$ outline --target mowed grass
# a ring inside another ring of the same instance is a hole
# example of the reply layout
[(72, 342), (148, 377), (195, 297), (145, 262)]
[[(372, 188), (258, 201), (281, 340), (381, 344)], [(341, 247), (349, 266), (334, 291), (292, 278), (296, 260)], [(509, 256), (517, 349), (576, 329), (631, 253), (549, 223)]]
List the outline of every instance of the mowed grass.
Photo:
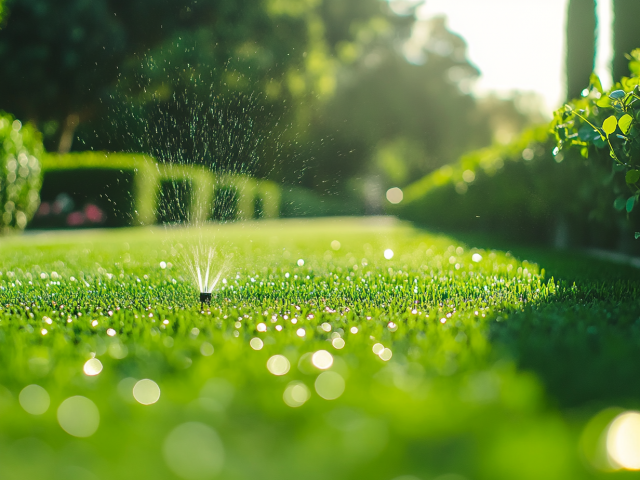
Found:
[[(640, 309), (637, 304), (640, 276), (633, 270), (577, 257), (550, 255), (539, 265), (507, 252), (481, 249), (386, 218), (301, 221), (269, 221), (197, 228), (152, 228), (36, 234), (2, 239), (0, 250), (0, 476), (4, 479), (172, 479), (323, 479), (440, 480), (592, 478), (599, 475), (585, 460), (583, 425), (598, 411), (611, 406), (634, 408), (639, 361)], [(223, 270), (210, 307), (201, 308), (198, 289), (188, 266), (214, 247), (213, 275)]]

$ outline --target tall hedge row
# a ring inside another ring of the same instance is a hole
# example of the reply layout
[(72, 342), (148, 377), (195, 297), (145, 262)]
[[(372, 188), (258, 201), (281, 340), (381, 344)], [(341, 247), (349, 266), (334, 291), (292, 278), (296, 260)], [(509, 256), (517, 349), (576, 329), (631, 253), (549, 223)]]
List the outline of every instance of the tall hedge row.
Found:
[(595, 248), (619, 249), (634, 252), (640, 247), (633, 239), (633, 229), (640, 225), (640, 214), (634, 212), (627, 218), (626, 212), (614, 209), (614, 204), (619, 193), (612, 184), (613, 173), (610, 165), (596, 165), (572, 152), (562, 153), (557, 151), (555, 139), (545, 124), (536, 129), (525, 132), (518, 140), (506, 146), (498, 146), (470, 153), (453, 165), (444, 167), (404, 189), (404, 199), (399, 205), (388, 205), (388, 212), (429, 227), (452, 231), (485, 233), (520, 242), (553, 245), (560, 247), (573, 246)]

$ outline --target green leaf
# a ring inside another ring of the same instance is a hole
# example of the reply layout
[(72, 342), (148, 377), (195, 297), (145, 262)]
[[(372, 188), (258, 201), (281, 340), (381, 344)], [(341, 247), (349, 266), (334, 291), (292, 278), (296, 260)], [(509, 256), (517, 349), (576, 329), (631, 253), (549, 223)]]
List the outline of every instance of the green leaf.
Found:
[(640, 180), (640, 170), (634, 169), (636, 170), (631, 170), (626, 173), (625, 179), (627, 184), (634, 184)]
[(590, 125), (586, 124), (580, 128), (578, 132), (580, 139), (586, 142), (593, 142), (601, 136), (599, 132), (595, 130)]
[(635, 232), (635, 239), (640, 239), (640, 232)]
[(636, 201), (636, 197), (634, 196), (629, 198), (628, 199), (626, 203), (626, 209), (627, 213), (630, 213), (633, 209)]
[(624, 98), (626, 96), (626, 92), (623, 90), (616, 90), (609, 94), (609, 98), (616, 100), (620, 100)]
[(625, 115), (621, 117), (618, 121), (618, 125), (623, 133), (626, 135), (628, 132), (632, 123), (633, 119), (630, 115), (626, 114)]
[(594, 73), (592, 73), (590, 77), (590, 85), (595, 88), (601, 93), (603, 93), (603, 88), (600, 80), (598, 76)]
[(620, 195), (614, 202), (614, 208), (619, 211), (622, 211), (625, 207), (625, 203), (626, 205), (625, 199), (621, 196)]
[(611, 100), (607, 97), (602, 97), (601, 99), (596, 102), (596, 105), (602, 108), (607, 108), (611, 106)]
[(607, 135), (607, 136), (610, 135), (615, 132), (616, 128), (618, 124), (616, 117), (612, 115), (605, 120), (602, 126), (603, 129)]

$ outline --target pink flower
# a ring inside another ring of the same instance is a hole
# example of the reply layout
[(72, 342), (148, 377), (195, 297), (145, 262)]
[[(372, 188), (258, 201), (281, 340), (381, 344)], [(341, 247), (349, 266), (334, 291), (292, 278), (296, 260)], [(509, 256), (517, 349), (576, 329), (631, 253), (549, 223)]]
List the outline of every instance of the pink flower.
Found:
[(38, 216), (45, 216), (49, 214), (51, 210), (50, 204), (47, 202), (42, 202), (39, 207), (37, 213)]
[(70, 226), (77, 226), (82, 225), (85, 221), (85, 216), (82, 212), (78, 211), (77, 211), (70, 213), (67, 217), (66, 223)]
[(84, 214), (89, 221), (95, 223), (101, 223), (104, 219), (104, 213), (100, 208), (93, 204), (87, 204), (84, 209)]

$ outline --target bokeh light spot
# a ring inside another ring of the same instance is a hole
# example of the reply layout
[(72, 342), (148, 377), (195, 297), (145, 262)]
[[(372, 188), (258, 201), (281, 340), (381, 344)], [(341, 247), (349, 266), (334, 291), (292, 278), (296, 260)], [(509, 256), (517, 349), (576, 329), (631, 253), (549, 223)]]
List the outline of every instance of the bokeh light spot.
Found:
[(165, 461), (171, 470), (177, 475), (187, 480), (204, 480), (216, 475), (221, 471), (224, 464), (224, 450), (223, 445), (218, 435), (210, 426), (197, 422), (188, 422), (178, 426), (172, 430), (166, 438), (163, 445), (163, 452)]
[(345, 387), (345, 381), (341, 375), (332, 371), (326, 371), (319, 375), (315, 382), (315, 389), (319, 396), (326, 400), (334, 400), (340, 397), (344, 393)]
[(403, 198), (403, 192), (400, 188), (396, 187), (394, 187), (389, 189), (386, 193), (386, 197), (389, 202), (393, 204), (398, 204), (402, 202)]
[(57, 419), (62, 429), (72, 436), (81, 437), (88, 437), (92, 435), (97, 431), (100, 421), (100, 415), (97, 406), (88, 398), (81, 396), (75, 396), (66, 399), (62, 402), (57, 411)]
[(392, 351), (388, 348), (384, 348), (380, 354), (379, 355), (382, 360), (387, 361), (391, 359), (392, 357)]
[(255, 337), (250, 340), (250, 344), (251, 348), (257, 351), (262, 349), (264, 344), (263, 345), (263, 341), (260, 338), (256, 337)]
[(308, 387), (304, 383), (295, 381), (290, 383), (286, 388), (283, 397), (284, 402), (289, 406), (294, 408), (302, 406), (310, 397), (310, 392)]
[(612, 463), (620, 468), (631, 470), (640, 470), (640, 412), (626, 412), (617, 416), (610, 424), (607, 434), (607, 452)]
[(333, 364), (333, 356), (328, 351), (324, 350), (319, 350), (313, 354), (311, 360), (313, 365), (317, 368), (323, 370), (330, 368)]
[(43, 387), (33, 384), (23, 388), (19, 395), (19, 403), (26, 412), (35, 415), (40, 415), (45, 413), (48, 409), (50, 405), (50, 398), (48, 392)]
[(274, 375), (279, 376), (285, 375), (289, 371), (290, 367), (290, 362), (285, 356), (281, 355), (273, 355), (267, 362), (267, 367), (270, 372)]
[(86, 375), (91, 376), (95, 376), (99, 374), (103, 370), (103, 366), (101, 362), (96, 358), (90, 358), (84, 365), (83, 370)]
[(393, 250), (389, 249), (386, 249), (384, 252), (384, 258), (388, 260), (392, 259), (394, 255), (394, 254)]
[(155, 403), (159, 400), (160, 396), (160, 389), (156, 382), (152, 380), (148, 379), (142, 379), (135, 384), (133, 388), (133, 396), (137, 402), (143, 405), (150, 405)]
[(200, 348), (200, 351), (203, 356), (209, 356), (213, 355), (214, 351), (214, 349), (213, 345), (208, 342), (203, 342)]

